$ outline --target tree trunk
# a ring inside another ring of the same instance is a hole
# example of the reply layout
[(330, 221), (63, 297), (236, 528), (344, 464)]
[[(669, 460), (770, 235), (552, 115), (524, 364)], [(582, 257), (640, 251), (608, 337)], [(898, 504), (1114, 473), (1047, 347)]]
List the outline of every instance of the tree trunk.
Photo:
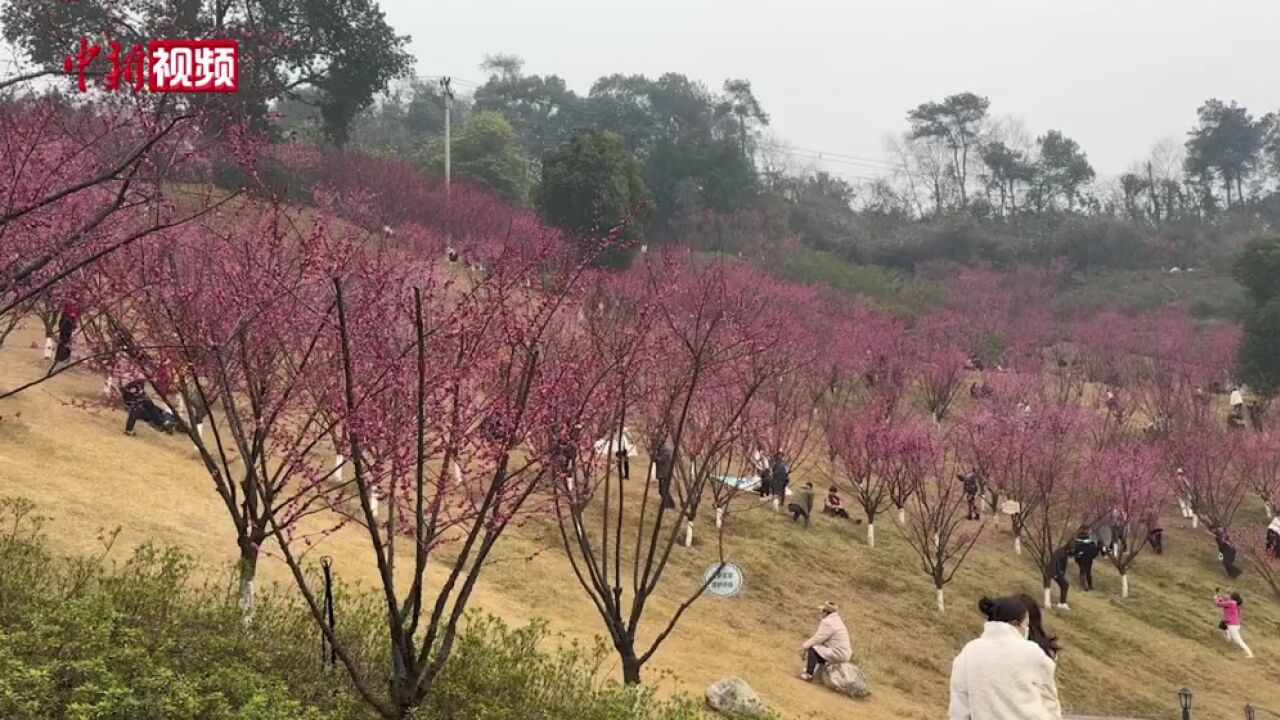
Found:
[(1121, 598), (1129, 598), (1129, 578), (1127, 572), (1121, 574)]
[(341, 483), (343, 479), (343, 465), (344, 459), (343, 454), (335, 454), (333, 479), (337, 483)]
[(1198, 515), (1192, 511), (1191, 519), (1192, 521), (1191, 525), (1192, 529), (1198, 529), (1199, 522)]
[(44, 347), (43, 356), (45, 360), (51, 360), (54, 356), (54, 349), (55, 345), (53, 337), (47, 336), (46, 335)]
[(867, 528), (867, 538), (868, 546), (874, 548), (875, 546), (875, 527), (874, 522), (869, 522)]
[(1014, 539), (1014, 548), (1015, 554), (1020, 555), (1022, 554), (1022, 549), (1020, 536), (1016, 536)]
[(243, 623), (247, 626), (251, 623), (254, 614), (256, 575), (259, 551), (258, 547), (250, 541), (243, 539), (239, 563), (239, 606)]
[(623, 670), (624, 684), (630, 686), (639, 685), (640, 679), (641, 665), (632, 648), (625, 648), (620, 650)]
[(691, 547), (693, 538), (693, 521), (689, 519), (686, 523), (685, 541), (684, 544), (687, 547)]
[(940, 588), (936, 588), (936, 602), (937, 608), (940, 613), (945, 613), (945, 604), (944, 589)]
[(1052, 592), (1047, 580), (1045, 586), (1043, 589), (1043, 605), (1045, 609), (1049, 609), (1053, 607), (1052, 598)]
[(898, 510), (898, 520), (899, 524), (905, 524), (906, 520), (906, 512), (905, 508), (900, 507)]
[(718, 506), (715, 510), (715, 524), (717, 529), (722, 529), (724, 512), (724, 508)]

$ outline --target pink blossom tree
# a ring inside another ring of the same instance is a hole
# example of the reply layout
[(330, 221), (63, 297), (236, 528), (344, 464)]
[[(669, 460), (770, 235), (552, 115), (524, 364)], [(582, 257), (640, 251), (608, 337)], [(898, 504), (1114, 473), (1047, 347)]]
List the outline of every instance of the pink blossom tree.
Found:
[(1238, 469), (1250, 489), (1258, 495), (1265, 505), (1268, 517), (1275, 515), (1276, 509), (1280, 507), (1280, 434), (1274, 430), (1265, 431), (1246, 434), (1241, 440), (1238, 457)]
[[(790, 407), (798, 398), (787, 394), (760, 398), (766, 387), (780, 388), (782, 379), (797, 370), (804, 355), (771, 282), (748, 270), (714, 262), (700, 269), (686, 256), (650, 254), (627, 274), (600, 279), (609, 300), (589, 302), (580, 319), (590, 352), (602, 369), (598, 379), (573, 386), (576, 407), (599, 407), (596, 418), (567, 439), (550, 441), (558, 446), (554, 503), (562, 542), (581, 586), (593, 602), (619, 654), (625, 683), (639, 684), (643, 667), (672, 633), (688, 608), (703, 594), (711, 580), (699, 580), (646, 646), (636, 634), (641, 620), (654, 614), (648, 602), (663, 582), (670, 557), (682, 536), (688, 545), (701, 499), (709, 493), (717, 507), (715, 543), (720, 564), (727, 562), (723, 519), (741, 488), (721, 479), (745, 461), (751, 433), (750, 409), (764, 405), (769, 418), (782, 417), (783, 432), (807, 421), (793, 417)], [(600, 433), (611, 438), (626, 426), (639, 427), (650, 448), (652, 468), (640, 489), (618, 474), (611, 457), (593, 452), (582, 439)], [(628, 501), (640, 504), (628, 513)], [(778, 432), (766, 419), (763, 427)]]
[(1110, 558), (1121, 577), (1121, 598), (1129, 597), (1129, 573), (1136, 559), (1146, 547), (1153, 530), (1159, 527), (1160, 512), (1167, 498), (1168, 487), (1160, 480), (1164, 470), (1164, 460), (1157, 448), (1131, 443), (1107, 446), (1094, 452), (1088, 461), (1089, 482), (1097, 488), (1101, 514), (1105, 522), (1109, 522), (1117, 541)]
[(967, 502), (960, 484), (951, 480), (946, 470), (944, 447), (925, 427), (911, 426), (902, 433), (897, 461), (901, 469), (901, 480), (910, 487), (911, 512), (901, 517), (900, 525), (907, 542), (919, 558), (923, 572), (933, 581), (938, 612), (945, 612), (945, 587), (954, 577), (981, 536), (986, 522), (971, 530), (967, 524)]

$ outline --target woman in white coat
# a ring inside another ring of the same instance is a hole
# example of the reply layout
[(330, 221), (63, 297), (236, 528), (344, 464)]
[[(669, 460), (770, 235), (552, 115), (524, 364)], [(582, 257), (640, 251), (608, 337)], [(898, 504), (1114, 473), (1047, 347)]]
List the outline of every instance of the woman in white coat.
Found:
[(1015, 597), (997, 599), (983, 598), (979, 603), (979, 609), (987, 619), (982, 636), (968, 643), (954, 661), (951, 675), (950, 720), (1062, 720), (1062, 713), (1056, 687), (1054, 662), (1035, 643), (1028, 641), (1029, 621), (1027, 608)]

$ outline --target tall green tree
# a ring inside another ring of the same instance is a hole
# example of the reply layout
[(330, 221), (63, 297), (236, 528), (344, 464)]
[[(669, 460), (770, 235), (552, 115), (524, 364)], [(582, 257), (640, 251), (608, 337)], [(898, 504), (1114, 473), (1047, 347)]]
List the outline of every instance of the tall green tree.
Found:
[(64, 57), (76, 47), (81, 37), (114, 39), (126, 48), (156, 38), (227, 38), (239, 41), (239, 88), (236, 94), (191, 95), (186, 100), (232, 122), (247, 117), (263, 128), (271, 102), (292, 97), (315, 103), (327, 137), (339, 146), (347, 141), (352, 122), (394, 78), (405, 74), (413, 64), (406, 48), (409, 38), (393, 32), (376, 0), (213, 0), (140, 0), (126, 3), (115, 0), (2, 0), (0, 19), (6, 39), (18, 45), (35, 64), (55, 70), (62, 69)]
[[(543, 161), (542, 180), (536, 192), (536, 205), (545, 220), (576, 237), (585, 249), (591, 249), (614, 228), (626, 223), (626, 227), (618, 239), (633, 244), (643, 237), (643, 226), (651, 197), (643, 179), (640, 162), (627, 149), (620, 135), (610, 132), (580, 131), (567, 143), (548, 154)], [(633, 248), (609, 248), (599, 259), (600, 265), (623, 266), (629, 263)]]
[(1237, 374), (1256, 391), (1271, 397), (1280, 389), (1280, 236), (1253, 238), (1238, 255), (1233, 268), (1233, 275), (1246, 289), (1252, 305), (1244, 314), (1242, 323), (1244, 335), (1237, 357)]
[(575, 129), (590, 126), (590, 117), (582, 113), (581, 100), (567, 85), (563, 79), (554, 75), (541, 76), (523, 74), (523, 61), (518, 56), (499, 54), (486, 57), (480, 68), (490, 74), (485, 84), (476, 90), (474, 97), (475, 111), (495, 111), (505, 116), (518, 135), (523, 146), (532, 158), (541, 159), (545, 154), (568, 140)]
[(1040, 208), (1051, 207), (1059, 197), (1065, 201), (1068, 210), (1073, 210), (1080, 199), (1080, 189), (1093, 180), (1096, 175), (1085, 153), (1077, 142), (1057, 130), (1051, 130), (1038, 139), (1039, 157), (1036, 169), (1038, 178), (1037, 189)]
[(1189, 174), (1199, 178), (1207, 185), (1212, 185), (1215, 179), (1223, 188), (1228, 208), (1244, 199), (1244, 182), (1257, 168), (1263, 141), (1264, 129), (1261, 123), (1257, 122), (1248, 110), (1233, 101), (1229, 104), (1211, 98), (1198, 109), (1198, 125), (1190, 131), (1186, 146), (1186, 169)]
[(952, 153), (952, 171), (958, 184), (961, 205), (968, 206), (967, 190), (970, 154), (978, 147), (991, 101), (970, 91), (946, 97), (942, 102), (923, 103), (908, 113), (912, 139), (928, 139), (943, 143)]
[(1017, 215), (1017, 199), (1020, 187), (1030, 183), (1035, 176), (1035, 168), (1023, 152), (1012, 148), (1000, 141), (984, 143), (981, 149), (981, 158), (988, 171), (987, 181), (988, 189), (998, 193), (999, 203), (998, 207), (1000, 215)]
[[(512, 126), (501, 114), (494, 112), (480, 112), (471, 116), (452, 140), (451, 168), (453, 177), (473, 183), (521, 205), (529, 200), (530, 176), (529, 161)], [(418, 160), (424, 169), (437, 174), (444, 173), (444, 142), (441, 136), (428, 141)]]
[(769, 125), (769, 116), (764, 110), (762, 105), (754, 94), (750, 81), (743, 79), (731, 79), (725, 81), (723, 86), (724, 98), (717, 108), (717, 113), (723, 117), (732, 117), (737, 122), (740, 150), (743, 155), (750, 158), (754, 153), (754, 138), (758, 131), (757, 127)]

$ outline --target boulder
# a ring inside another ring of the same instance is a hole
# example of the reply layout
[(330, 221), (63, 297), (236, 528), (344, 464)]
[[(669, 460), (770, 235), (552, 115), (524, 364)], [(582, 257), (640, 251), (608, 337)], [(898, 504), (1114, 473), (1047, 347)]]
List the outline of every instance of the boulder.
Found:
[(861, 699), (869, 696), (871, 692), (868, 678), (860, 669), (850, 663), (829, 663), (819, 670), (816, 679), (824, 686), (836, 692), (854, 699)]
[(727, 677), (708, 687), (705, 694), (708, 705), (714, 710), (732, 717), (743, 717), (762, 716), (764, 712), (764, 707), (759, 697), (742, 679), (735, 677)]

